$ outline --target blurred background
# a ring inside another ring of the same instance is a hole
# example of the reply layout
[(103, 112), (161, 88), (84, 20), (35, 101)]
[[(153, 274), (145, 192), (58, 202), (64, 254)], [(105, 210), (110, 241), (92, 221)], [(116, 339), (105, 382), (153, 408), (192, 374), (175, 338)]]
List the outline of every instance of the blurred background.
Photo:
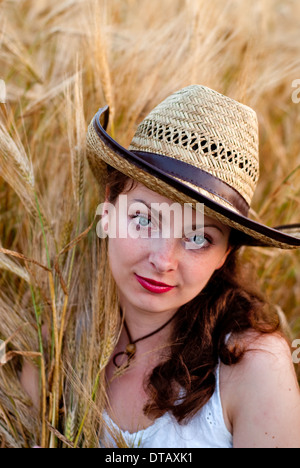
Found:
[[(39, 369), (44, 394), (41, 425), (25, 422), (30, 404), (17, 386), (10, 388), (12, 403), (4, 394), (0, 396), (1, 405), (7, 404), (2, 431), (2, 444), (27, 446), (34, 442), (56, 445), (57, 441), (46, 425), (46, 410), (53, 426), (70, 442), (78, 442), (81, 425), (75, 417), (74, 401), (66, 410), (64, 423), (59, 423), (58, 397), (62, 384), (58, 372), (65, 332), (80, 308), (87, 310), (93, 300), (89, 292), (92, 280), (97, 273), (97, 263), (92, 270), (96, 224), (77, 243), (62, 250), (93, 223), (97, 206), (100, 202), (98, 190), (85, 158), (85, 137), (88, 124), (99, 107), (109, 104), (111, 117), (109, 133), (123, 145), (128, 146), (138, 124), (149, 111), (169, 94), (189, 84), (203, 84), (253, 107), (259, 116), (261, 176), (253, 204), (252, 217), (271, 226), (300, 222), (300, 2), (296, 0), (116, 0), (0, 0), (0, 249), (0, 339), (6, 340), (11, 359), (29, 358)], [(244, 250), (243, 254), (255, 268), (263, 290), (278, 308), (292, 338), (300, 338), (300, 252), (258, 248)], [(9, 386), (16, 374), (11, 363), (1, 368), (3, 381)], [(52, 346), (46, 350), (43, 346), (42, 327), (46, 323), (52, 334)], [(107, 347), (111, 330), (106, 330), (105, 341)], [(7, 416), (13, 412), (13, 420)]]

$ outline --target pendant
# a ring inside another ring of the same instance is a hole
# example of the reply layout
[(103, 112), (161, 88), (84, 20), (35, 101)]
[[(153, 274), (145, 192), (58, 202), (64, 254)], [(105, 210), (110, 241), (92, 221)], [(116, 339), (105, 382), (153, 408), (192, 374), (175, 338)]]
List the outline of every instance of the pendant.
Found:
[(135, 357), (134, 356), (136, 352), (136, 345), (132, 343), (130, 343), (126, 346), (126, 350), (125, 352), (129, 358)]
[(115, 356), (114, 354), (113, 361), (114, 365), (118, 368), (122, 367), (122, 363), (121, 365), (118, 365), (116, 361), (117, 357), (121, 356), (122, 355), (126, 355), (127, 357), (127, 363), (125, 367), (125, 368), (129, 367), (130, 363), (130, 361), (134, 358), (136, 351), (136, 346), (134, 343), (130, 343), (126, 346), (126, 350), (118, 353)]

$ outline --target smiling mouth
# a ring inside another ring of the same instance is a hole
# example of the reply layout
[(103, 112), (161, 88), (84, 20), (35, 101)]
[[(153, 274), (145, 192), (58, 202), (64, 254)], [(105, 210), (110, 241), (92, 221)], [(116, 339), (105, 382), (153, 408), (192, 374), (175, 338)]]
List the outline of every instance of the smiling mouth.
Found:
[(138, 282), (140, 283), (143, 288), (151, 292), (156, 293), (164, 293), (174, 289), (175, 286), (173, 286), (160, 282), (158, 282), (149, 278), (142, 277), (136, 274), (135, 275), (136, 277)]

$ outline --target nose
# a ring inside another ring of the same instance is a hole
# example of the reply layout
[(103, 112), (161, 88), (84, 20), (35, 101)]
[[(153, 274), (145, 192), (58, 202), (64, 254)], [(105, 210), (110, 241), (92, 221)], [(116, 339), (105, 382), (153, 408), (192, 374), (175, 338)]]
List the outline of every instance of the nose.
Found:
[(178, 266), (179, 256), (177, 243), (178, 239), (171, 238), (167, 239), (159, 238), (161, 239), (151, 239), (151, 250), (149, 256), (149, 261), (158, 273), (163, 273), (176, 270)]

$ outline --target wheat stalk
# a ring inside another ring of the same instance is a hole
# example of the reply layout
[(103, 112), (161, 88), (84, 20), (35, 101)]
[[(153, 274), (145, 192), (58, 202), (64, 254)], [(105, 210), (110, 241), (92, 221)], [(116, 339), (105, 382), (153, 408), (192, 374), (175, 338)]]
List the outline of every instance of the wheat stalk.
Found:
[(88, 47), (92, 54), (93, 65), (94, 69), (93, 71), (95, 78), (96, 87), (98, 88), (97, 92), (98, 94), (101, 88), (102, 88), (106, 104), (108, 104), (110, 109), (110, 122), (112, 135), (114, 136), (114, 126), (115, 112), (114, 95), (109, 62), (108, 37), (106, 30), (106, 24), (108, 13), (108, 4), (107, 0), (102, 0), (101, 4), (95, 0), (91, 2), (88, 30), (92, 26), (92, 33), (87, 37), (88, 41)]
[[(4, 269), (18, 276), (23, 279), (28, 283), (30, 283), (30, 278), (27, 271), (25, 269), (18, 265), (7, 257), (7, 256), (2, 253), (0, 253), (0, 269)], [(0, 248), (3, 249), (3, 248), (0, 242)]]
[(74, 104), (71, 95), (71, 90), (68, 86), (66, 94), (67, 108), (67, 120), (69, 144), (70, 148), (71, 165), (71, 169), (73, 188), (73, 192), (74, 200), (78, 208), (82, 202), (84, 181), (83, 171), (85, 158), (86, 127), (83, 108), (83, 98), (81, 74), (79, 70), (78, 59), (77, 62), (77, 72), (74, 84)]
[[(27, 211), (32, 217), (36, 219), (38, 218), (37, 199), (34, 174), (32, 162), (25, 151), (16, 128), (14, 126), (14, 136), (12, 137), (9, 133), (4, 124), (0, 121), (0, 174), (19, 196), (19, 198)], [(50, 223), (48, 222), (43, 209), (39, 208), (42, 219), (44, 224), (53, 237), (53, 232)]]

